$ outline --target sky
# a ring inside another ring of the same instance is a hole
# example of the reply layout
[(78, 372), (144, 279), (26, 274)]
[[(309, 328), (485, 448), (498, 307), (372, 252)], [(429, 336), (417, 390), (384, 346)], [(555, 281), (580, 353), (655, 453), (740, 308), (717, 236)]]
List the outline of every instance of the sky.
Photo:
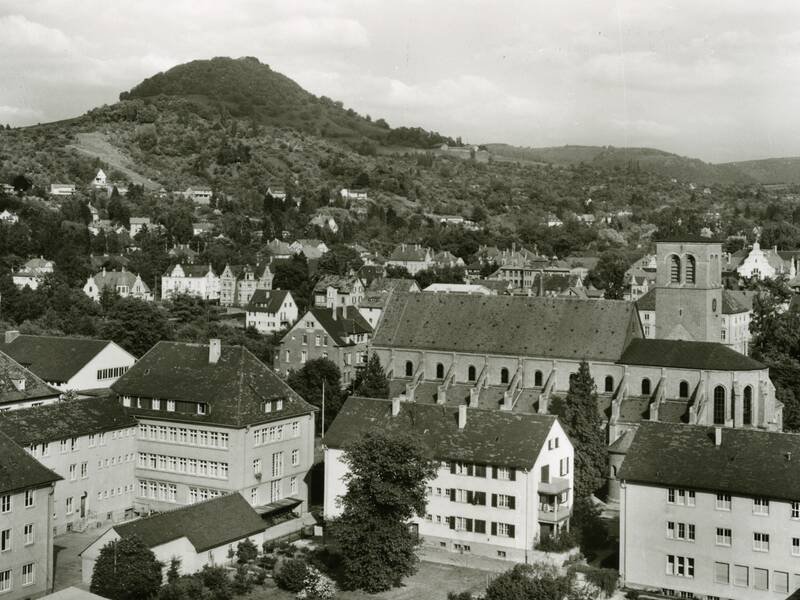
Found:
[(219, 56), (255, 56), (315, 94), (330, 96), (361, 113), (384, 118), (393, 126), (419, 126), (476, 143), (500, 142), (535, 147), (573, 144), (653, 147), (713, 162), (800, 155), (800, 0), (280, 0), (0, 0), (0, 123), (27, 125), (75, 116), (116, 98), (146, 77), (189, 60)]

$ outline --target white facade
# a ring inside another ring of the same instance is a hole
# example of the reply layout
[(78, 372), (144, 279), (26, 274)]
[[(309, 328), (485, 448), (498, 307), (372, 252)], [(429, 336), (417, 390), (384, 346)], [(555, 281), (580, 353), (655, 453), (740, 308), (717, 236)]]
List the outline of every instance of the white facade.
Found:
[(220, 296), (220, 279), (209, 265), (207, 269), (194, 267), (190, 269), (183, 265), (175, 265), (169, 273), (162, 276), (162, 298), (167, 299), (175, 295), (183, 293), (204, 299), (213, 300), (218, 300)]
[(286, 296), (277, 311), (269, 313), (267, 309), (255, 309), (249, 306), (246, 315), (246, 327), (255, 327), (261, 334), (270, 334), (281, 330), (297, 321), (299, 314), (298, 308), (291, 294), (287, 292)]
[(114, 342), (110, 340), (104, 348), (87, 363), (65, 383), (48, 383), (61, 391), (74, 390), (88, 390), (109, 387), (136, 362), (136, 357)]
[[(153, 301), (153, 295), (149, 288), (143, 281), (139, 275), (130, 274), (126, 277), (119, 277), (122, 273), (109, 272), (109, 282), (114, 277), (114, 291), (121, 297), (131, 297), (146, 301)], [(84, 293), (95, 302), (99, 302), (104, 288), (107, 284), (103, 283), (106, 273), (105, 269), (100, 273), (89, 276), (83, 288)]]

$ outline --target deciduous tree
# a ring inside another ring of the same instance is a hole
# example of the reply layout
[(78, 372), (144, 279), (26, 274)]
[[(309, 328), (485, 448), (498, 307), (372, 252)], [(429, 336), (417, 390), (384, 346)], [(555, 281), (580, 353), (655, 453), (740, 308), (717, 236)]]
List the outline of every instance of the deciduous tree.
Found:
[(364, 369), (358, 372), (354, 385), (354, 393), (361, 396), (379, 398), (389, 398), (389, 381), (377, 355), (373, 352), (370, 356)]
[(111, 600), (145, 600), (156, 597), (162, 582), (162, 566), (153, 553), (136, 535), (108, 542), (101, 550), (95, 563), (91, 581), (90, 591)]

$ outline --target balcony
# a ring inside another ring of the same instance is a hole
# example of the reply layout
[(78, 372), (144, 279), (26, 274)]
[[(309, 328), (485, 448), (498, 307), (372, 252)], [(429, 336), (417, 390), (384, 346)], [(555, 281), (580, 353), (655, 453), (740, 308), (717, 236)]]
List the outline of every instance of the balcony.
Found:
[(570, 490), (569, 481), (567, 478), (553, 477), (547, 482), (543, 481), (539, 483), (539, 493), (549, 495), (558, 495)]
[(553, 504), (555, 503), (539, 502), (538, 521), (542, 523), (559, 523), (569, 518), (571, 513), (570, 507), (567, 505)]

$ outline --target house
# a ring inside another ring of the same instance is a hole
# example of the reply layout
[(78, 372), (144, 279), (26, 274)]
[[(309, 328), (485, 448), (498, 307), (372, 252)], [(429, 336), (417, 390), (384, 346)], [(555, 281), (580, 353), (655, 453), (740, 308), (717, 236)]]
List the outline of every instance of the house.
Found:
[(207, 221), (201, 222), (196, 222), (192, 224), (193, 231), (193, 235), (196, 236), (212, 235), (215, 230), (214, 224)]
[(4, 434), (0, 433), (0, 553), (0, 593), (6, 600), (21, 600), (34, 597), (40, 597), (52, 589), (54, 568), (53, 535), (51, 524), (54, 486), (61, 477), (34, 459)]
[(375, 291), (367, 290), (358, 304), (358, 311), (374, 331), (382, 315), (387, 300), (391, 292), (387, 291)]
[(253, 327), (263, 334), (275, 333), (292, 325), (298, 319), (298, 307), (291, 293), (287, 290), (278, 290), (256, 289), (246, 307), (245, 327)]
[(87, 206), (90, 214), (91, 222), (96, 224), (100, 219), (100, 215), (99, 210), (90, 203), (88, 203)]
[(314, 306), (319, 307), (336, 308), (342, 306), (357, 306), (363, 297), (365, 289), (363, 283), (359, 277), (352, 274), (347, 276), (333, 275), (323, 275), (317, 282), (314, 287)]
[(274, 276), (268, 265), (257, 265), (253, 267), (249, 265), (227, 265), (220, 276), (220, 305), (225, 306), (246, 306), (257, 289), (271, 290)]
[(555, 295), (571, 286), (574, 286), (579, 278), (571, 275), (569, 267), (554, 265), (550, 260), (538, 260), (534, 261), (527, 260), (515, 262), (507, 262), (499, 267), (497, 271), (491, 274), (487, 279), (505, 281), (511, 283), (514, 288), (525, 290), (529, 289), (534, 290), (541, 295), (546, 295), (544, 290), (555, 291)]
[(758, 241), (755, 241), (750, 251), (743, 259), (736, 270), (739, 276), (744, 278), (771, 279), (781, 276), (786, 276), (789, 280), (797, 276), (797, 257), (788, 252), (786, 260), (776, 248), (768, 249), (762, 249)]
[(102, 169), (99, 169), (97, 173), (91, 183), (91, 186), (96, 189), (104, 189), (108, 186), (107, 176)]
[(81, 552), (83, 583), (88, 585), (91, 581), (95, 563), (103, 547), (118, 540), (135, 536), (144, 543), (161, 563), (165, 575), (173, 557), (180, 560), (180, 573), (185, 576), (199, 571), (205, 566), (229, 565), (228, 550), (235, 551), (238, 543), (248, 538), (259, 548), (265, 540), (264, 534), (267, 524), (239, 493), (233, 493), (195, 504), (175, 509), (112, 526)]
[(241, 346), (223, 346), (219, 339), (211, 339), (208, 344), (159, 342), (152, 348), (111, 387), (138, 422), (135, 510), (140, 513), (166, 510), (177, 505), (192, 504), (239, 491), (258, 510), (271, 511), (277, 503), (288, 504), (305, 513), (308, 509), (308, 472), (314, 461), (314, 407), (307, 403), (249, 351)]
[(210, 205), (213, 194), (212, 190), (209, 188), (195, 188), (189, 187), (183, 194), (184, 197), (191, 200), (196, 204), (206, 206)]
[(336, 364), (340, 371), (342, 386), (345, 387), (355, 380), (356, 372), (365, 365), (372, 328), (355, 307), (350, 307), (346, 304), (338, 308), (311, 307), (282, 338), (276, 362), (276, 370), (280, 373), (288, 375), (290, 370), (299, 370), (309, 360), (320, 358), (327, 358)]
[(339, 226), (336, 221), (332, 216), (328, 215), (316, 215), (310, 220), (310, 224), (319, 228), (328, 230), (335, 235), (339, 230)]
[(344, 188), (340, 190), (340, 197), (344, 200), (368, 200), (368, 190), (364, 189), (352, 189)]
[(445, 268), (464, 267), (465, 263), (461, 257), (457, 257), (448, 251), (441, 251), (433, 254), (433, 262), (436, 267)]
[(417, 292), (421, 291), (416, 279), (404, 278), (393, 278), (383, 277), (372, 280), (368, 288), (371, 291), (376, 291), (393, 292), (397, 291), (406, 292)]
[(31, 371), (51, 386), (62, 391), (72, 390), (81, 391), (108, 388), (135, 363), (136, 358), (113, 341), (73, 337), (34, 335), (21, 334), (17, 331), (6, 331), (0, 350)]
[(303, 254), (305, 255), (307, 259), (317, 259), (329, 251), (328, 246), (320, 240), (316, 239), (298, 239), (288, 246), (294, 255)]
[(328, 519), (338, 516), (342, 510), (337, 500), (348, 491), (343, 477), (349, 472), (343, 458), (343, 449), (367, 432), (376, 430), (405, 432), (417, 435), (439, 465), (435, 477), (427, 482), (426, 514), (412, 519), (411, 525), (426, 545), (459, 553), (466, 553), (527, 563), (533, 555), (536, 542), (568, 528), (573, 498), (573, 446), (555, 416), (528, 413), (518, 414), (460, 404), (456, 406), (403, 402), (397, 397), (390, 400), (352, 397), (346, 401), (326, 434), (324, 441), (325, 471), (324, 516)]
[(7, 411), (38, 406), (58, 402), (61, 398), (61, 393), (56, 388), (50, 386), (41, 378), (20, 364), (4, 352), (0, 351), (0, 370), (4, 375), (0, 380), (0, 413)]
[(53, 273), (55, 264), (53, 261), (47, 260), (41, 257), (28, 260), (19, 270), (13, 273), (12, 278), (14, 284), (19, 288), (28, 287), (33, 290), (37, 289), (39, 285), (43, 280), (45, 276)]
[(287, 193), (285, 189), (280, 187), (274, 187), (270, 186), (267, 190), (266, 194), (270, 196), (274, 199), (279, 200), (283, 202), (287, 199)]
[(6, 209), (0, 212), (0, 221), (7, 224), (15, 224), (19, 222), (19, 218), (17, 214)]
[(786, 597), (800, 587), (797, 564), (800, 553), (800, 463), (800, 436), (777, 432), (657, 423), (642, 423), (631, 442), (620, 471), (620, 576), (625, 587), (656, 592), (659, 597), (710, 598), (715, 597), (739, 600), (762, 600)]
[(98, 303), (105, 289), (124, 297), (131, 297), (145, 301), (151, 301), (155, 298), (149, 287), (138, 274), (134, 275), (123, 267), (120, 271), (112, 270), (108, 271), (104, 268), (100, 271), (88, 277), (83, 289), (84, 293)]
[(596, 218), (594, 214), (588, 213), (581, 214), (577, 215), (576, 214), (576, 218), (579, 223), (590, 226), (595, 224)]
[(548, 214), (546, 218), (545, 222), (548, 227), (559, 227), (563, 226), (563, 221), (554, 214)]
[(278, 239), (274, 239), (266, 244), (266, 249), (271, 259), (290, 259), (295, 253), (288, 243)]
[(68, 401), (0, 414), (0, 431), (46, 467), (61, 476), (54, 489), (51, 530), (55, 535), (97, 527), (109, 522), (116, 522), (133, 516), (133, 508), (136, 456), (136, 421), (128, 415), (114, 397), (95, 397)]
[(193, 264), (198, 256), (198, 252), (192, 249), (189, 244), (177, 244), (169, 250), (168, 255), (174, 260), (180, 263)]
[(405, 268), (412, 276), (422, 270), (429, 269), (436, 264), (433, 258), (433, 253), (429, 248), (425, 248), (418, 244), (408, 244), (402, 243), (394, 248), (387, 261), (387, 265), (392, 265)]
[(437, 220), (440, 225), (449, 226), (455, 226), (460, 227), (469, 231), (476, 231), (480, 229), (480, 227), (476, 222), (459, 215), (433, 215), (433, 218)]
[(423, 291), (429, 293), (442, 293), (465, 294), (492, 295), (496, 293), (496, 291), (484, 286), (476, 284), (463, 284), (441, 283), (433, 283), (424, 289)]
[(52, 196), (62, 197), (75, 195), (76, 191), (76, 187), (74, 184), (52, 183), (51, 182), (49, 194)]
[(130, 222), (129, 233), (132, 238), (136, 236), (138, 233), (144, 229), (151, 230), (153, 229), (153, 225), (149, 217), (130, 217)]
[(161, 287), (163, 299), (168, 299), (180, 294), (186, 294), (208, 300), (219, 300), (220, 294), (220, 279), (214, 271), (211, 265), (177, 264), (168, 269), (162, 276)]

